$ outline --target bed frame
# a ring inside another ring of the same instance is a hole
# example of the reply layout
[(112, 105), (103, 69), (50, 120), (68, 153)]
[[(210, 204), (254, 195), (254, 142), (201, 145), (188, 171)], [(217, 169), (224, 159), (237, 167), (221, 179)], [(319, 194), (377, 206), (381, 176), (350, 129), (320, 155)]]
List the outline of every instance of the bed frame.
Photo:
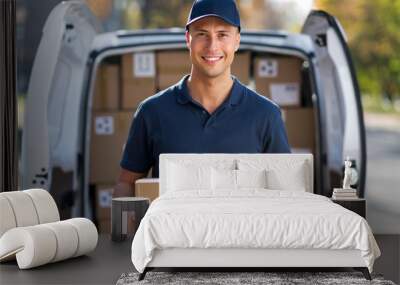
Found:
[[(362, 272), (367, 281), (372, 279), (359, 250), (341, 250), (319, 249), (268, 249), (240, 248), (209, 248), (205, 249), (191, 248), (170, 248), (168, 249), (159, 249), (155, 250), (153, 257), (143, 272), (139, 276), (139, 280), (143, 280), (147, 272), (157, 268), (231, 268), (238, 271), (246, 271), (246, 269), (255, 268), (338, 268), (348, 267)], [(205, 160), (246, 158), (250, 156), (255, 159), (264, 159), (275, 160), (288, 159), (288, 154), (179, 154), (160, 154), (160, 195), (166, 191), (165, 187), (167, 178), (166, 172), (167, 161), (187, 159), (192, 160)], [(309, 165), (307, 176), (310, 182), (306, 191), (313, 193), (313, 185), (312, 180), (313, 170), (313, 159), (312, 154), (291, 154), (291, 158), (306, 161)]]
[(171, 248), (171, 249), (156, 250), (152, 260), (145, 269), (139, 276), (139, 280), (143, 280), (147, 272), (157, 268), (233, 268), (239, 271), (246, 271), (246, 269), (255, 268), (326, 268), (349, 267), (362, 272), (367, 281), (372, 279), (359, 250), (337, 250), (315, 249), (240, 249), (236, 248), (216, 249)]

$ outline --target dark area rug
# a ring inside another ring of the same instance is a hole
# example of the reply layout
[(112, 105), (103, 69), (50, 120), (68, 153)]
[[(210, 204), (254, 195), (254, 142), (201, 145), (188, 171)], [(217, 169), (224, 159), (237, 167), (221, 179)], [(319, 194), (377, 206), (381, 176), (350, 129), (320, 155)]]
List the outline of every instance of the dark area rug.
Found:
[(139, 273), (130, 273), (122, 274), (116, 285), (151, 284), (155, 284), (159, 285), (168, 284), (176, 285), (191, 284), (211, 284), (215, 285), (220, 284), (224, 285), (241, 284), (274, 284), (290, 285), (295, 284), (325, 284), (330, 285), (363, 284), (396, 285), (392, 281), (384, 280), (383, 275), (372, 274), (372, 281), (366, 280), (361, 272), (157, 272), (151, 271), (146, 274), (145, 280), (138, 281)]

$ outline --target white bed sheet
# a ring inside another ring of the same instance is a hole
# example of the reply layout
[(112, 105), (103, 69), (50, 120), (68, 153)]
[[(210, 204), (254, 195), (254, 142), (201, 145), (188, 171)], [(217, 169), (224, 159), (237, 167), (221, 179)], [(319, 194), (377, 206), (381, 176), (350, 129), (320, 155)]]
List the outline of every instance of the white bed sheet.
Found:
[(234, 192), (222, 191), (217, 198), (215, 194), (208, 196), (204, 194), (199, 196), (197, 191), (173, 192), (164, 194), (153, 202), (142, 220), (132, 243), (132, 261), (136, 269), (141, 273), (152, 258), (155, 249), (177, 248), (270, 248), (279, 249), (283, 248), (298, 249), (358, 249), (367, 266), (371, 273), (374, 261), (380, 255), (380, 251), (372, 234), (370, 227), (364, 218), (334, 203), (326, 197), (305, 192), (255, 189), (248, 189)]

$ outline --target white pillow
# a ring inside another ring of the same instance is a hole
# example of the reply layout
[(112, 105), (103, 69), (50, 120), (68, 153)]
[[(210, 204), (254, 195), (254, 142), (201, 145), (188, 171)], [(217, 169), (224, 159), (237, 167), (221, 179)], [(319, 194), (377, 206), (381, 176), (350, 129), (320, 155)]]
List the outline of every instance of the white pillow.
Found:
[(236, 170), (237, 180), (237, 187), (240, 188), (267, 188), (267, 178), (266, 171), (267, 170), (264, 169), (260, 170)]
[(212, 186), (213, 190), (231, 190), (229, 191), (237, 190), (243, 188), (267, 188), (266, 173), (266, 169), (260, 170), (238, 170), (222, 169), (218, 169), (212, 168), (211, 172), (212, 174)]
[(206, 166), (186, 165), (169, 162), (168, 165), (168, 172), (167, 187), (168, 191), (181, 191), (197, 189), (211, 189), (211, 167)]
[(237, 186), (236, 179), (236, 170), (230, 169), (217, 169), (213, 167), (211, 171), (212, 188), (214, 190), (222, 190), (220, 189), (229, 190), (236, 190), (236, 184)]
[(267, 171), (267, 188), (275, 190), (305, 191), (306, 191), (308, 182), (306, 178), (306, 174), (305, 163), (300, 163), (302, 164), (293, 165), (293, 167), (285, 170), (286, 171), (281, 171), (273, 169)]

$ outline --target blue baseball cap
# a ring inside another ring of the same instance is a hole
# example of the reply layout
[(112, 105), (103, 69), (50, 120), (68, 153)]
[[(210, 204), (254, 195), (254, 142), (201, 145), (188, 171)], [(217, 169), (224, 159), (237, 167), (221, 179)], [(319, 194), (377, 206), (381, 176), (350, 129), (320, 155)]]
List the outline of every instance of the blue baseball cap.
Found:
[(195, 0), (192, 6), (188, 19), (186, 26), (187, 31), (190, 24), (205, 17), (212, 16), (218, 17), (230, 24), (239, 28), (239, 33), (241, 28), (240, 25), (240, 18), (238, 9), (234, 0)]

